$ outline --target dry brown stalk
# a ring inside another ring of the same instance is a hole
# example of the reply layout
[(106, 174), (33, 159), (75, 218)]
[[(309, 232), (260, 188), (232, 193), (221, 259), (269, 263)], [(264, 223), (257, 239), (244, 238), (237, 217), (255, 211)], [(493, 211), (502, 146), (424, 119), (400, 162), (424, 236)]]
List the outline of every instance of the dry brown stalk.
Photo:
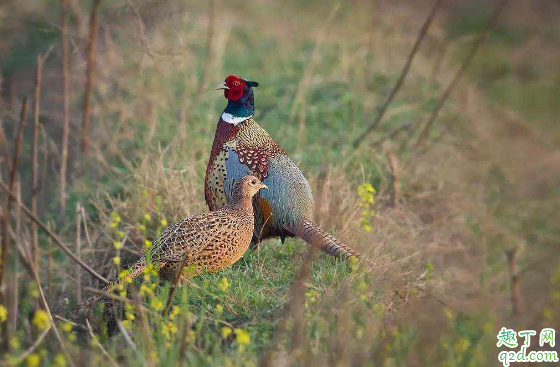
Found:
[(10, 156), (8, 148), (9, 145), (8, 145), (3, 126), (2, 122), (0, 120), (0, 145), (2, 148), (1, 154), (2, 152), (3, 159), (7, 168), (7, 172), (11, 171), (10, 170)]
[[(13, 194), (15, 187), (19, 161), (19, 155), (21, 148), (21, 143), (27, 116), (27, 100), (25, 97), (23, 100), (19, 123), (9, 175), (9, 188), (6, 187), (10, 195), (6, 201), (6, 208), (3, 220), (3, 233), (0, 260), (0, 291), (0, 304), (5, 304), (8, 300), (9, 288), (6, 281), (6, 271), (8, 260), (8, 251), (11, 242), (10, 223), (12, 206), (17, 197)], [(3, 325), (3, 339), (6, 349), (9, 349), (10, 332), (10, 328), (7, 323)]]
[[(8, 312), (8, 323), (7, 328), (9, 328), (8, 335), (12, 335), (17, 329), (19, 294), (19, 285), (18, 278), (19, 266), (17, 254), (10, 253), (8, 261), (10, 264), (10, 271), (6, 275), (6, 281), (7, 287), (6, 291), (7, 295), (6, 300)], [(17, 206), (15, 212), (16, 223), (15, 224), (15, 230), (13, 234), (14, 241), (23, 241), (22, 236), (22, 231), (21, 212)], [(16, 192), (19, 201), (21, 198), (21, 184), (18, 178), (16, 185)]]
[(60, 216), (63, 217), (66, 207), (66, 190), (67, 178), (68, 156), (68, 147), (70, 123), (69, 108), (69, 74), (68, 60), (69, 56), (68, 33), (68, 18), (67, 14), (68, 10), (68, 0), (61, 0), (61, 15), (62, 47), (62, 82), (63, 104), (63, 123), (61, 147), (60, 189), (59, 196)]
[[(48, 237), (48, 242), (47, 240), (48, 245), (47, 249), (48, 253), (47, 275), (47, 284), (49, 291), (52, 290), (52, 265), (53, 261), (52, 250), (52, 237)], [(50, 232), (51, 228), (51, 224), (49, 221), (47, 224), (47, 228)]]
[(363, 141), (380, 123), (387, 109), (394, 99), (396, 95), (401, 88), (408, 73), (421, 44), (424, 39), (431, 24), (435, 16), (443, 1), (444, 0), (436, 0), (431, 10), (419, 31), (417, 38), (402, 70), (397, 80), (385, 102), (379, 109), (379, 111), (374, 120), (353, 143), (353, 147), (357, 148)]
[(392, 177), (392, 189), (391, 198), (392, 206), (397, 207), (400, 200), (400, 171), (399, 162), (397, 158), (393, 153), (391, 149), (387, 149), (387, 155), (388, 159)]
[(501, 14), (505, 8), (508, 0), (501, 0), (497, 6), (489, 20), (482, 31), (477, 38), (458, 71), (456, 73), (437, 102), (431, 114), (422, 125), (424, 126), (415, 144), (415, 148), (418, 148), (429, 136), (431, 128), (441, 109), (460, 80), (470, 65), (473, 59), (480, 47), (482, 45)]
[(515, 257), (517, 252), (517, 248), (506, 250), (506, 254), (508, 262), (508, 268), (510, 279), (510, 285), (511, 295), (510, 297), (512, 309), (512, 314), (517, 314), (521, 311), (520, 300), (519, 278), (519, 274), (516, 268)]
[[(81, 210), (81, 206), (78, 202), (76, 205), (76, 257), (81, 260), (81, 218), (80, 214)], [(75, 267), (76, 289), (76, 293), (77, 303), (80, 304), (82, 303), (82, 297), (81, 290), (82, 286), (81, 275), (81, 271), (80, 267), (77, 263)]]
[[(54, 243), (66, 254), (74, 261), (80, 265), (83, 269), (87, 271), (93, 276), (105, 284), (110, 284), (107, 280), (74, 255), (67, 246), (63, 244), (61, 240), (44, 224), (22, 203), (18, 202), (25, 214), (53, 239)], [(9, 191), (8, 187), (0, 180), (0, 186), (8, 195), (10, 197), (15, 200), (16, 198), (13, 193)]]
[(183, 270), (186, 265), (188, 258), (186, 254), (185, 254), (184, 258), (178, 271), (176, 275), (170, 290), (169, 293), (165, 308), (162, 312), (162, 316), (165, 316), (168, 312), (181, 277)]
[[(37, 196), (39, 188), (38, 183), (38, 143), (40, 120), (39, 122), (42, 75), (43, 65), (46, 57), (39, 54), (36, 61), (35, 89), (34, 94), (33, 115), (34, 119), (31, 158), (32, 171), (31, 204), (31, 211), (37, 216)], [(39, 269), (38, 262), (38, 240), (36, 224), (32, 221), (31, 225), (32, 245), (32, 253), (34, 265), (36, 269)]]
[(93, 89), (94, 75), (95, 61), (96, 47), (98, 35), (98, 11), (100, 3), (100, 0), (93, 0), (93, 4), (90, 19), (90, 31), (88, 53), (88, 62), (86, 72), (86, 79), (84, 99), (82, 132), (81, 147), (82, 154), (86, 154), (88, 149), (89, 143), (90, 106)]

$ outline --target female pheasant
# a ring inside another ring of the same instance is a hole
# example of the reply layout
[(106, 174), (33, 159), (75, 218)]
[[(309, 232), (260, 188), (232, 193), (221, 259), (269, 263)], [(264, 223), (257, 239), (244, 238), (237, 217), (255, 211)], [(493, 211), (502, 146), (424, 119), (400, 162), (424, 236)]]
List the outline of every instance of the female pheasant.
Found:
[[(232, 186), (232, 195), (231, 200), (227, 205), (216, 211), (193, 215), (170, 226), (163, 231), (158, 241), (148, 254), (144, 256), (127, 271), (126, 279), (134, 279), (143, 274), (148, 262), (147, 256), (161, 278), (173, 282), (184, 261), (184, 266), (193, 269), (190, 276), (195, 276), (204, 272), (216, 272), (233, 264), (240, 259), (250, 244), (253, 232), (254, 222), (252, 198), (260, 189), (267, 188), (257, 177), (248, 175), (243, 177)], [(111, 292), (125, 279), (119, 279), (106, 286), (105, 290)], [(90, 306), (98, 300), (101, 296), (96, 296), (85, 302), (85, 306)], [(186, 275), (182, 274), (180, 279), (184, 280)]]
[(358, 256), (356, 252), (316, 225), (313, 220), (313, 198), (309, 184), (300, 170), (285, 152), (253, 118), (254, 110), (254, 100), (253, 87), (258, 87), (257, 83), (230, 74), (216, 90), (223, 90), (228, 103), (218, 122), (206, 173), (205, 184), (205, 198), (210, 210), (215, 210), (223, 207), (232, 201), (235, 181), (248, 174), (256, 176), (268, 186), (267, 190), (256, 195), (253, 199), (255, 221), (253, 241), (257, 242), (270, 237), (279, 237), (284, 241), (285, 237), (296, 236), (332, 255), (344, 259), (353, 256)]

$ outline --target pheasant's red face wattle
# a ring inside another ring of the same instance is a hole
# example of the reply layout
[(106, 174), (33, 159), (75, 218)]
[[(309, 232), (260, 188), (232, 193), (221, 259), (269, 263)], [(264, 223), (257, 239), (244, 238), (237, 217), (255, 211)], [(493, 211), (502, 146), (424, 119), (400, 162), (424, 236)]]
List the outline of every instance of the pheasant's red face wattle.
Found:
[(232, 75), (226, 77), (225, 84), (230, 89), (224, 90), (224, 95), (228, 100), (235, 101), (239, 100), (243, 95), (244, 87), (246, 83), (242, 78)]

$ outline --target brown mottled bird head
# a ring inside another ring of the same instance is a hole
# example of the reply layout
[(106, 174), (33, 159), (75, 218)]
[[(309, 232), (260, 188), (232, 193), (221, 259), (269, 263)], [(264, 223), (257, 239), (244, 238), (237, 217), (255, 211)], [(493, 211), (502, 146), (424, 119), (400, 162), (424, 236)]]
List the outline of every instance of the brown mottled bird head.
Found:
[(257, 177), (250, 175), (246, 175), (242, 179), (235, 183), (234, 191), (234, 195), (236, 199), (241, 199), (243, 198), (247, 199), (251, 199), (260, 189), (268, 189), (268, 187), (261, 182)]

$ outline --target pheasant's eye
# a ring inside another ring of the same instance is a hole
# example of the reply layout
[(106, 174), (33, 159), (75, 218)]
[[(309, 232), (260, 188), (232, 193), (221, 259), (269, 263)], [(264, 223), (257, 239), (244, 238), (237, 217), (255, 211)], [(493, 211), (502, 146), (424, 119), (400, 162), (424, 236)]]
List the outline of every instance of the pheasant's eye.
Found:
[(251, 182), (252, 185), (256, 185), (257, 183), (256, 179), (253, 179)]
[(233, 84), (235, 86), (240, 86), (241, 83), (238, 81), (234, 81)]

